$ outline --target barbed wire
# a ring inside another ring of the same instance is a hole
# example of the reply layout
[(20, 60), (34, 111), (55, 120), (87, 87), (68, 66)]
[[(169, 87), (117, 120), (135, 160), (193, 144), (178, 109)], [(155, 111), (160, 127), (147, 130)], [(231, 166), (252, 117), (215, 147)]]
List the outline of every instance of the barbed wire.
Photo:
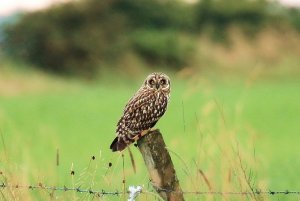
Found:
[(2, 183), (0, 186), (1, 189), (8, 188), (21, 189), (38, 190), (42, 190), (61, 191), (65, 191), (63, 192), (70, 191), (74, 191), (80, 193), (87, 193), (96, 195), (100, 196), (107, 195), (117, 195), (124, 194), (124, 193), (128, 194), (130, 192), (122, 192), (117, 190), (115, 191), (106, 191), (102, 189), (103, 190), (84, 189), (80, 187), (69, 187), (65, 186), (61, 187), (53, 186), (47, 186), (40, 183), (37, 185), (20, 185), (16, 184), (16, 185)]
[[(0, 189), (11, 188), (18, 189), (39, 190), (61, 191), (65, 192), (70, 191), (81, 193), (84, 193), (93, 194), (97, 196), (113, 195), (116, 196), (127, 194), (130, 194), (130, 191), (121, 191), (117, 190), (113, 191), (106, 191), (102, 189), (101, 190), (87, 189), (79, 187), (69, 187), (65, 186), (61, 187), (53, 186), (47, 186), (40, 183), (37, 185), (21, 185), (15, 184), (17, 185), (1, 183), (3, 184), (0, 184)], [(238, 192), (230, 191), (226, 192), (218, 191), (185, 191), (181, 192), (177, 191), (173, 191), (165, 189), (159, 189), (160, 192), (164, 191), (165, 192), (170, 192), (186, 194), (203, 195), (254, 195), (252, 194), (259, 195), (279, 195), (277, 194), (285, 195), (289, 195), (293, 194), (296, 195), (300, 195), (300, 191), (286, 190), (282, 191), (262, 190), (257, 189), (252, 191), (246, 191)], [(150, 193), (147, 191), (143, 191), (143, 190), (139, 193)]]

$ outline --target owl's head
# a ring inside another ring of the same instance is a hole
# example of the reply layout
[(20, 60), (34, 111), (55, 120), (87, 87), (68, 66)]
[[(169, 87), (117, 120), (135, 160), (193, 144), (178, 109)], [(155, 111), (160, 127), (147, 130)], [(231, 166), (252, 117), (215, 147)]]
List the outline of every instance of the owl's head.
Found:
[(144, 83), (144, 87), (157, 91), (158, 90), (165, 92), (170, 92), (170, 79), (166, 74), (162, 73), (150, 73), (152, 74), (148, 75)]

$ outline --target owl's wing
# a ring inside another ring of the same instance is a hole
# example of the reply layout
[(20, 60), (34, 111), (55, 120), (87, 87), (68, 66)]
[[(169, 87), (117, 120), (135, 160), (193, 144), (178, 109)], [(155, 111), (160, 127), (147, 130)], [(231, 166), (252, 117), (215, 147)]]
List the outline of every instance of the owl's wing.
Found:
[(126, 125), (130, 130), (135, 131), (140, 131), (144, 129), (147, 129), (149, 123), (151, 123), (151, 115), (155, 102), (155, 96), (154, 94), (150, 92), (144, 91), (143, 93), (139, 93), (134, 96), (128, 103), (125, 107), (123, 116), (120, 121), (121, 121), (126, 124)]
[(144, 90), (143, 91), (139, 91), (129, 100), (124, 109), (124, 114), (129, 113), (136, 111), (140, 108), (147, 105), (147, 104), (151, 104), (151, 102), (155, 102), (155, 98), (154, 94), (148, 91)]
[(116, 129), (117, 136), (113, 142), (110, 147), (113, 151), (122, 150), (126, 148), (126, 146), (136, 140), (138, 136), (142, 135), (142, 131), (147, 130), (153, 127), (166, 110), (167, 103), (168, 99), (164, 96), (158, 96), (151, 91), (146, 90), (136, 94), (136, 95), (131, 98), (125, 107), (123, 116), (122, 116), (117, 125), (117, 131)]

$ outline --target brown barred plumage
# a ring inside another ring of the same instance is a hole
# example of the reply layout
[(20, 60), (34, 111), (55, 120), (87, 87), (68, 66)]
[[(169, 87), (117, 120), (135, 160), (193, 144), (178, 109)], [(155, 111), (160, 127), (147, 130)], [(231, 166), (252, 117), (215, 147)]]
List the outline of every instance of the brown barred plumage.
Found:
[(142, 132), (151, 129), (156, 123), (164, 114), (166, 110), (170, 95), (170, 80), (168, 76), (162, 73), (153, 73), (148, 76), (140, 89), (136, 93), (129, 101), (125, 107), (123, 115), (119, 121), (117, 127), (116, 132), (117, 136), (112, 143), (110, 147), (113, 151), (121, 151), (127, 147), (130, 144), (138, 139), (142, 134)]

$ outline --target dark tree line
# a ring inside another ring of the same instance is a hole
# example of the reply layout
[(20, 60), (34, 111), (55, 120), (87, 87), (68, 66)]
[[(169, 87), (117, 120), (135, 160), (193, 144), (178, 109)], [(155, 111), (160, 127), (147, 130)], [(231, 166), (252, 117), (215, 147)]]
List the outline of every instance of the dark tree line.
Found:
[(3, 43), (1, 45), (7, 53), (22, 59), (44, 69), (58, 73), (92, 75), (101, 67), (119, 65), (120, 58), (129, 51), (135, 53), (148, 63), (170, 66), (178, 69), (188, 64), (193, 57), (194, 42), (193, 37), (208, 27), (212, 30), (212, 36), (217, 39), (224, 38), (228, 27), (233, 26), (239, 26), (247, 32), (253, 34), (268, 24), (277, 23), (278, 19), (300, 29), (300, 14), (298, 10), (287, 10), (263, 0), (250, 1), (246, 0), (203, 0), (195, 4), (188, 4), (181, 1), (161, 0), (110, 0), (106, 1), (92, 0), (70, 2), (44, 10), (24, 15), (16, 22), (5, 27)]

